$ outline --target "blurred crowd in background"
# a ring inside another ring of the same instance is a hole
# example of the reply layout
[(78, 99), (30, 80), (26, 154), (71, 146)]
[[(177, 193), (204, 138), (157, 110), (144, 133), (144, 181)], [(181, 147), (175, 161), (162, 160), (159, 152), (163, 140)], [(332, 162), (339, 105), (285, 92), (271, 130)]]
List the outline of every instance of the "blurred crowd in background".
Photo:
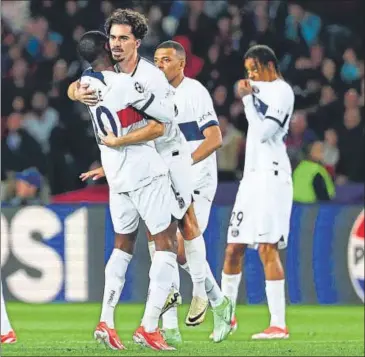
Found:
[(159, 43), (172, 38), (185, 46), (187, 54), (186, 75), (202, 82), (212, 95), (223, 137), (223, 145), (218, 152), (219, 181), (237, 181), (242, 177), (245, 155), (245, 136), (247, 125), (241, 100), (234, 95), (234, 84), (245, 75), (242, 58), (249, 46), (260, 43), (270, 45), (276, 52), (284, 78), (292, 85), (296, 99), (296, 109), (290, 124), (287, 146), (293, 169), (312, 152), (311, 144), (316, 143), (316, 158), (326, 169), (337, 185), (365, 181), (363, 144), (364, 126), (364, 60), (361, 56), (361, 41), (359, 33), (339, 23), (334, 23), (317, 14), (306, 9), (305, 3), (266, 0), (254, 1), (81, 1), (33, 0), (2, 2), (1, 21), (2, 51), (1, 61), (2, 79), (1, 132), (2, 158), (1, 163), (2, 201), (15, 205), (46, 201), (48, 196), (81, 188), (94, 182), (82, 183), (79, 178), (80, 173), (99, 166), (99, 152), (86, 108), (83, 104), (70, 101), (65, 93), (70, 82), (78, 78), (88, 64), (80, 61), (76, 49), (76, 43), (84, 32), (93, 29), (103, 30), (104, 21), (116, 7), (130, 7), (145, 14), (149, 22), (149, 32), (140, 49), (141, 55), (153, 60), (153, 51)]

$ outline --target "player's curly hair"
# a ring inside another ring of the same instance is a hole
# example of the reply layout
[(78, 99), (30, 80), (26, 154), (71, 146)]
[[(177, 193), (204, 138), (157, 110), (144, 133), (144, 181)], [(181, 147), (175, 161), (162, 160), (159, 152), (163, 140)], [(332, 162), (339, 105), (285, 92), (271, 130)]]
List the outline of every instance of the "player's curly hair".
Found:
[(131, 9), (121, 9), (119, 8), (114, 11), (107, 19), (105, 23), (105, 30), (108, 35), (110, 35), (110, 30), (113, 24), (120, 24), (127, 25), (131, 26), (131, 31), (136, 38), (142, 40), (146, 35), (148, 31), (147, 18), (142, 14), (138, 12)]
[(270, 61), (273, 65), (278, 74), (281, 75), (279, 67), (279, 63), (274, 51), (268, 46), (258, 44), (260, 45), (255, 45), (249, 48), (245, 54), (244, 56), (244, 60), (248, 59), (246, 58), (251, 58), (257, 61), (261, 64), (266, 67), (267, 67)]

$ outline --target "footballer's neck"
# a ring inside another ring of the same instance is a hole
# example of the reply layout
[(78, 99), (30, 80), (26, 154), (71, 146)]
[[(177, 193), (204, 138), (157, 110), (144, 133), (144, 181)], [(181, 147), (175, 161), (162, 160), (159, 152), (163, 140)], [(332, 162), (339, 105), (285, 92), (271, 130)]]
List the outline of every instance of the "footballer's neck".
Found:
[(139, 57), (137, 51), (135, 51), (129, 59), (126, 58), (118, 63), (118, 67), (120, 71), (124, 73), (129, 74), (133, 73), (137, 66)]
[(173, 78), (170, 82), (170, 86), (171, 85), (175, 88), (176, 88), (180, 85), (184, 78), (185, 77), (183, 72), (179, 72), (179, 74)]

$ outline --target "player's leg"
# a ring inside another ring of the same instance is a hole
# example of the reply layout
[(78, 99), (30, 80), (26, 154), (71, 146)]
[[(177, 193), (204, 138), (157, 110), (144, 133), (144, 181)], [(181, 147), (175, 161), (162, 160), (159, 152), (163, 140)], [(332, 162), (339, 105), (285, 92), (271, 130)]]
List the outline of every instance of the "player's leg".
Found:
[(125, 349), (119, 338), (114, 326), (114, 320), (115, 308), (119, 301), (125, 282), (126, 272), (133, 254), (139, 221), (139, 215), (128, 195), (123, 193), (119, 194), (110, 193), (110, 208), (111, 216), (115, 232), (114, 248), (105, 268), (105, 279), (103, 300), (100, 321), (94, 333), (94, 337), (98, 342), (102, 342), (112, 349)]
[(254, 339), (276, 339), (287, 338), (289, 337), (289, 333), (286, 327), (285, 316), (285, 282), (284, 271), (279, 254), (279, 252), (276, 244), (262, 243), (259, 247), (259, 254), (264, 268), (266, 288), (265, 287), (270, 316), (271, 316), (270, 323), (270, 327), (261, 333), (255, 334), (251, 337)]
[[(223, 294), (229, 298), (233, 306), (231, 320), (231, 333), (235, 332), (238, 326), (235, 314), (236, 303), (240, 284), (242, 276), (242, 265), (244, 252), (247, 244), (253, 243), (252, 237), (252, 217), (249, 207), (250, 194), (248, 188), (248, 180), (246, 180), (241, 182), (236, 198), (233, 210), (232, 211), (227, 234), (227, 246), (225, 252), (224, 264), (222, 273), (221, 284)], [(215, 331), (213, 331), (213, 335), (209, 337), (215, 338)]]
[[(163, 308), (162, 323), (162, 329), (161, 331), (166, 341), (169, 345), (176, 346), (182, 343), (182, 338), (181, 334), (179, 330), (178, 321), (178, 315), (177, 306), (181, 304), (182, 301), (181, 296), (179, 291), (180, 287), (180, 276), (178, 267), (176, 264), (176, 269), (173, 278), (172, 288)], [(148, 246), (150, 255), (152, 261), (155, 251), (155, 243), (151, 234), (147, 229), (148, 242)]]
[(134, 191), (131, 195), (132, 199), (154, 240), (156, 250), (153, 255), (149, 276), (150, 280), (148, 297), (144, 314), (141, 325), (135, 332), (133, 338), (137, 343), (153, 349), (164, 350), (172, 349), (165, 341), (158, 328), (158, 323), (166, 300), (170, 292), (177, 267), (176, 259), (177, 247), (176, 237), (177, 223), (175, 222), (171, 223), (172, 218), (171, 213), (171, 197), (172, 193), (168, 177), (162, 176), (154, 179), (151, 184), (139, 190)]
[(2, 281), (1, 284), (1, 344), (12, 344), (16, 342), (17, 342), (17, 338), (11, 326), (9, 318), (7, 313), (3, 292)]
[(256, 238), (260, 242), (259, 249), (259, 254), (264, 268), (266, 284), (266, 293), (270, 316), (270, 327), (262, 332), (252, 336), (253, 339), (258, 339), (289, 338), (289, 333), (286, 326), (285, 315), (285, 276), (279, 253), (279, 249), (284, 249), (287, 245), (292, 204), (292, 184), (290, 175), (282, 172), (277, 172), (276, 174), (268, 178), (273, 186), (274, 190), (266, 194), (265, 200), (266, 210), (262, 206), (261, 211), (264, 213), (260, 216), (262, 221), (258, 221), (259, 230), (263, 232), (270, 232), (266, 235), (260, 235)]

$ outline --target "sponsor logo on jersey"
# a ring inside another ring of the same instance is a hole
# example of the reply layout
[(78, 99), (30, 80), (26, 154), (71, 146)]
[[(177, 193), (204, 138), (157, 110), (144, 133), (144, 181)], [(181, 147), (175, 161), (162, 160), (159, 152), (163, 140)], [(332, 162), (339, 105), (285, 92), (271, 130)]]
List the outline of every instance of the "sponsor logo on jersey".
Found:
[(361, 300), (364, 302), (364, 253), (365, 249), (364, 242), (364, 209), (357, 218), (352, 228), (349, 239), (348, 248), (348, 267), (349, 273), (354, 289)]

